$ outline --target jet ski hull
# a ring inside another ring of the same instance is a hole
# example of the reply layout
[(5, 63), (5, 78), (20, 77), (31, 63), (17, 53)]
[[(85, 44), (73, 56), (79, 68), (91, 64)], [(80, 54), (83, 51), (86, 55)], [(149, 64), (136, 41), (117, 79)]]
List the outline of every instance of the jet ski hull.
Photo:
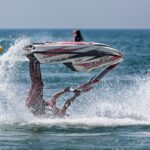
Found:
[(53, 64), (62, 63), (64, 64), (71, 69), (75, 71), (86, 71), (88, 72), (96, 69), (105, 66), (116, 64), (122, 61), (123, 59), (123, 55), (117, 50), (107, 45), (99, 43), (87, 42), (48, 42), (46, 43), (36, 43), (27, 46), (23, 49), (26, 50), (28, 54), (29, 53), (33, 53), (40, 63), (46, 63)]

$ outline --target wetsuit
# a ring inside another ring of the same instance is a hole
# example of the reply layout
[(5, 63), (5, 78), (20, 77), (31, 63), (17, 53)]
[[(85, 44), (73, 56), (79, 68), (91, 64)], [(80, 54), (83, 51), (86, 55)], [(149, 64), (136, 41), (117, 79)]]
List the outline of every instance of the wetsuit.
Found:
[(30, 90), (26, 103), (27, 106), (31, 111), (34, 115), (41, 115), (45, 114), (45, 108), (46, 104), (44, 100), (43, 99), (43, 86), (44, 86), (41, 75), (40, 67), (40, 63), (34, 58), (29, 58), (30, 62), (29, 63), (29, 72), (32, 84)]

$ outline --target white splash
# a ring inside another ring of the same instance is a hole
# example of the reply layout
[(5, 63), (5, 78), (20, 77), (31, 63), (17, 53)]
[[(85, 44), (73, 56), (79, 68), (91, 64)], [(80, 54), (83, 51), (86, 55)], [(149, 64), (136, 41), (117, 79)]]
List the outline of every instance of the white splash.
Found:
[(0, 93), (1, 97), (0, 104), (0, 120), (12, 121), (13, 120), (19, 120), (23, 117), (22, 116), (20, 111), (25, 108), (24, 105), (24, 101), (21, 96), (21, 87), (20, 87), (17, 85), (15, 80), (17, 79), (16, 77), (20, 78), (20, 70), (19, 72), (20, 63), (18, 62), (25, 61), (26, 59), (26, 57), (24, 55), (23, 47), (31, 43), (29, 39), (18, 39), (8, 50), (7, 52), (3, 54), (0, 58)]

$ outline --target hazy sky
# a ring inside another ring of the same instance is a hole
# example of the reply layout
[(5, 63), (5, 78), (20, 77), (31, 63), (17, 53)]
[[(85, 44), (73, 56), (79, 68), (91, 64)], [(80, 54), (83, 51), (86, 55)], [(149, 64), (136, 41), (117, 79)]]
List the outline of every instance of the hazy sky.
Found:
[(150, 0), (0, 0), (0, 28), (150, 28)]

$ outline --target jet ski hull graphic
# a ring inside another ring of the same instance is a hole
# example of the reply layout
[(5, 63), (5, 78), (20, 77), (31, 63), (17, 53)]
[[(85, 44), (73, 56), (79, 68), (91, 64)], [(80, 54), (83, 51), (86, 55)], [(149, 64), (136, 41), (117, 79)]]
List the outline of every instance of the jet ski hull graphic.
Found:
[(62, 63), (64, 64), (71, 69), (75, 71), (84, 71), (88, 72), (102, 67), (116, 64), (120, 63), (123, 59), (123, 55), (117, 50), (107, 45), (99, 43), (89, 42), (48, 42), (44, 43), (34, 43), (25, 47), (24, 46), (24, 50), (28, 53), (26, 54), (33, 53), (40, 63), (44, 63), (55, 64)]

